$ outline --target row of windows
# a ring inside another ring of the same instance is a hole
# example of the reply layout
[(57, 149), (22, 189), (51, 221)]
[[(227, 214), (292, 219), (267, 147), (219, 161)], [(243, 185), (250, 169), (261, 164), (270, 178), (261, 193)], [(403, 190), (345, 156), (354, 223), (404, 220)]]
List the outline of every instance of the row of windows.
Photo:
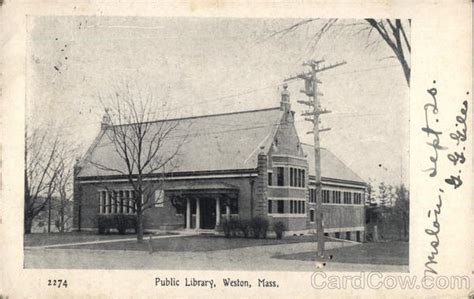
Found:
[(303, 169), (295, 168), (291, 167), (289, 168), (290, 172), (290, 186), (295, 187), (305, 187), (305, 170)]
[(352, 193), (350, 192), (343, 192), (343, 200), (344, 204), (351, 204), (351, 197)]
[(133, 199), (134, 191), (130, 190), (123, 190), (119, 191), (99, 191), (99, 214), (113, 214), (118, 213), (129, 214), (133, 214), (136, 209), (136, 205)]
[(341, 191), (332, 191), (332, 202), (336, 204), (340, 204), (341, 202)]
[[(268, 200), (268, 214), (274, 214), (272, 213), (282, 214), (286, 213), (295, 214), (304, 214), (305, 212), (306, 206), (306, 202), (303, 200)], [(285, 202), (289, 202), (289, 206), (285, 206)]]
[[(309, 191), (309, 202), (312, 203), (316, 203), (316, 189), (312, 188), (310, 188)], [(322, 190), (322, 195), (323, 203), (329, 203), (329, 190)]]
[[(290, 166), (289, 171), (289, 186), (293, 187), (297, 187), (304, 188), (306, 184), (305, 181), (305, 170), (303, 169), (291, 167)], [(288, 182), (285, 181), (285, 167), (277, 167), (276, 170), (277, 174), (276, 175), (276, 185), (279, 186), (284, 186), (288, 185)], [(268, 172), (268, 185), (271, 186), (273, 185), (273, 176), (272, 172)]]
[[(117, 213), (126, 214), (131, 214), (135, 213), (137, 206), (134, 200), (135, 190), (115, 190), (113, 191), (99, 191), (99, 214), (113, 214)], [(164, 207), (164, 190), (156, 190), (154, 194), (154, 207)], [(143, 202), (143, 196), (142, 198), (142, 204)]]
[(322, 190), (323, 203), (330, 203), (330, 191), (328, 190)]
[[(331, 203), (331, 194), (332, 196), (332, 203), (341, 204), (341, 191), (322, 190), (322, 203)], [(343, 192), (343, 204), (354, 204), (358, 205), (362, 204), (362, 194), (354, 192)], [(310, 187), (309, 192), (309, 203), (316, 203), (316, 189)]]
[(268, 214), (277, 213), (281, 214), (284, 213), (284, 200), (268, 200)]
[(302, 200), (290, 200), (290, 214), (304, 214), (305, 212), (305, 208), (306, 202)]

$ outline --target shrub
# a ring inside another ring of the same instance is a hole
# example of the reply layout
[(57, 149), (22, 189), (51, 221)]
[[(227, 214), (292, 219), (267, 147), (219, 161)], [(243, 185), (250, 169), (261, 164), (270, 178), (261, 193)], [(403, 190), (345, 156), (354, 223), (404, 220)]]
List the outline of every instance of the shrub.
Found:
[(234, 219), (232, 218), (228, 220), (226, 219), (224, 219), (222, 223), (222, 227), (224, 232), (225, 237), (229, 238), (230, 237), (235, 237), (240, 226), (240, 222), (238, 219)]
[(121, 234), (125, 234), (126, 230), (129, 229), (133, 229), (136, 234), (137, 228), (137, 220), (135, 216), (136, 215), (124, 215), (118, 214), (120, 215), (116, 215), (116, 227), (119, 233)]
[(260, 238), (258, 237), (266, 238), (267, 233), (269, 224), (267, 219), (264, 218), (260, 216), (259, 216), (252, 218), (251, 223), (250, 223), (253, 233), (254, 238)]
[(287, 230), (286, 229), (286, 225), (282, 221), (278, 221), (273, 223), (273, 230), (274, 230), (276, 234), (276, 238), (278, 239), (282, 239), (283, 231)]
[(234, 238), (236, 236), (238, 231), (239, 231), (240, 225), (240, 220), (238, 219), (231, 218), (229, 221), (229, 225), (231, 234)]
[(222, 228), (225, 236), (227, 238), (231, 237), (230, 221), (226, 219), (223, 219), (221, 223)]
[(113, 223), (113, 216), (115, 215), (99, 215), (98, 220), (98, 228), (99, 234), (104, 234), (110, 229), (115, 227)]
[(245, 220), (240, 220), (239, 223), (238, 228), (242, 233), (245, 238), (248, 238), (252, 229), (251, 226), (251, 222), (248, 220), (247, 220), (243, 219)]
[(137, 220), (135, 215), (128, 215), (118, 214), (116, 215), (99, 215), (98, 222), (98, 226), (99, 234), (103, 234), (109, 230), (115, 228), (121, 234), (125, 234), (127, 229), (133, 229), (136, 234), (137, 228)]

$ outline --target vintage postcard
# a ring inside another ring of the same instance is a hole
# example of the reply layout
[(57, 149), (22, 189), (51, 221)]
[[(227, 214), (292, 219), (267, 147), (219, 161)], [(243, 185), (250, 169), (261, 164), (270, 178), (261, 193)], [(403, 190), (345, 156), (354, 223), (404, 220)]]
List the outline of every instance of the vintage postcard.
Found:
[(0, 76), (1, 165), (0, 229), (1, 239), (0, 298), (35, 297), (232, 297), (431, 296), (474, 297), (474, 212), (472, 182), (472, 5), (470, 1), (407, 2), (349, 1), (316, 1), (307, 3), (202, 1), (171, 3), (111, 1), (101, 2), (5, 2), (0, 6), (2, 23)]

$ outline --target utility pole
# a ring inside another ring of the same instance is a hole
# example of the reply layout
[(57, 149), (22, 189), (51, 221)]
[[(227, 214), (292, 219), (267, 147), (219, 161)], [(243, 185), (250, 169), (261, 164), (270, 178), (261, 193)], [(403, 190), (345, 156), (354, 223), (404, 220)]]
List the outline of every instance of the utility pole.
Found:
[(345, 61), (326, 66), (319, 65), (325, 61), (321, 60), (318, 61), (310, 60), (302, 64), (304, 66), (308, 66), (311, 68), (311, 72), (304, 73), (285, 79), (285, 81), (290, 81), (296, 79), (303, 79), (305, 82), (305, 89), (300, 91), (307, 95), (309, 99), (308, 101), (299, 101), (297, 102), (308, 106), (310, 110), (307, 111), (301, 115), (306, 117), (304, 119), (313, 123), (313, 131), (308, 132), (308, 134), (313, 134), (314, 138), (315, 170), (316, 198), (316, 214), (318, 257), (324, 257), (324, 234), (323, 221), (322, 198), (321, 165), (320, 140), (320, 132), (329, 131), (331, 128), (319, 128), (320, 121), (319, 119), (320, 115), (332, 112), (321, 108), (320, 100), (319, 97), (324, 95), (318, 92), (317, 85), (322, 83), (317, 77), (318, 73), (346, 64)]

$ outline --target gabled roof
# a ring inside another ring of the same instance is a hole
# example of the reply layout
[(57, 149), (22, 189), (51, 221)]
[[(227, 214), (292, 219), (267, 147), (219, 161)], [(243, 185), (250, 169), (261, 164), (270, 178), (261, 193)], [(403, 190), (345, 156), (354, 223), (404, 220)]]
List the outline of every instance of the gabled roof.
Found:
[[(280, 123), (283, 111), (278, 107), (266, 109), (231, 113), (167, 120), (168, 121), (178, 121), (178, 127), (172, 132), (163, 145), (163, 151), (171, 151), (181, 144), (177, 158), (177, 167), (173, 168), (172, 172), (221, 171), (230, 170), (253, 169), (257, 167), (257, 156), (261, 146), (266, 145), (272, 138), (276, 128)], [(118, 155), (109, 136), (102, 131), (99, 135), (81, 164), (82, 167), (77, 177), (84, 177), (117, 175), (118, 173), (98, 168), (95, 164), (100, 164), (109, 168), (125, 170), (125, 163)], [(151, 123), (157, 128), (163, 120)]]
[[(328, 150), (324, 148), (321, 148), (321, 172), (323, 180), (328, 179), (342, 180), (360, 183), (365, 184), (364, 180), (358, 176), (355, 172)], [(307, 159), (309, 170), (309, 176), (315, 176), (315, 159), (313, 145), (306, 144), (302, 143), (303, 150), (307, 155)]]

